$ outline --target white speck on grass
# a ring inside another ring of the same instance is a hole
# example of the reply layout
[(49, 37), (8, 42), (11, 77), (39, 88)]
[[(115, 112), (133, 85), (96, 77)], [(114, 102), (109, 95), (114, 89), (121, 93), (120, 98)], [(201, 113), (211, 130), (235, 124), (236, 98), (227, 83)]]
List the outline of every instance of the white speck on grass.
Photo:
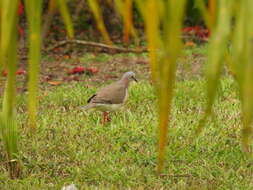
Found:
[(76, 186), (74, 185), (76, 184), (72, 184), (67, 186), (62, 187), (62, 189), (60, 190), (78, 190)]

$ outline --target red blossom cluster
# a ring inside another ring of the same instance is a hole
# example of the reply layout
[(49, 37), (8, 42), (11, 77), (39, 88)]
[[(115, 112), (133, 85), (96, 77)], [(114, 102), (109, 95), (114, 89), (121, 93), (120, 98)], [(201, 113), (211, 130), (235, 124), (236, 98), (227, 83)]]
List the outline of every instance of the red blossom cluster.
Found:
[(183, 28), (183, 33), (190, 35), (193, 35), (203, 40), (207, 40), (209, 38), (210, 34), (210, 30), (200, 26), (190, 26), (192, 27), (187, 27)]
[[(18, 10), (18, 16), (21, 17), (21, 16), (24, 12), (24, 7), (21, 1), (22, 0), (19, 1)], [(18, 31), (20, 36), (23, 36), (24, 34), (24, 29), (20, 26), (18, 24)]]
[(69, 71), (68, 70), (68, 74), (83, 74), (85, 72), (92, 74), (96, 74), (98, 71), (98, 69), (94, 67), (87, 68), (80, 66), (76, 66), (78, 67), (75, 67)]

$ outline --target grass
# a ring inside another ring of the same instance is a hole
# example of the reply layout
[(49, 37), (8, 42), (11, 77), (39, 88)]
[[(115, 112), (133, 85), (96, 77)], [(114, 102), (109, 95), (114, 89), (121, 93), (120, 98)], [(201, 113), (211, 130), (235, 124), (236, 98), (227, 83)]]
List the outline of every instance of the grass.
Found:
[[(85, 104), (89, 96), (96, 91), (96, 88), (88, 88), (80, 83), (71, 83), (67, 85), (58, 86), (53, 90), (41, 92), (40, 103), (40, 110), (36, 135), (30, 135), (26, 123), (27, 119), (25, 103), (26, 99), (24, 95), (18, 96), (18, 120), (20, 124), (19, 128), (19, 148), (23, 165), (23, 178), (18, 180), (10, 180), (3, 164), (0, 165), (0, 189), (53, 189), (61, 189), (62, 185), (76, 184), (77, 188), (90, 190), (101, 189), (168, 189), (172, 190), (181, 189), (194, 190), (217, 189), (221, 190), (234, 189), (253, 190), (253, 160), (247, 157), (241, 152), (240, 143), (240, 104), (236, 90), (237, 86), (230, 77), (224, 77), (221, 82), (219, 93), (214, 109), (215, 113), (213, 119), (208, 122), (203, 133), (196, 140), (192, 141), (195, 128), (200, 117), (205, 103), (205, 95), (204, 91), (205, 83), (204, 79), (186, 80), (178, 82), (176, 89), (169, 133), (169, 139), (167, 155), (166, 169), (163, 176), (157, 176), (155, 172), (156, 168), (157, 127), (156, 106), (156, 98), (153, 87), (146, 81), (132, 84), (129, 89), (130, 93), (128, 102), (122, 110), (112, 115), (112, 122), (103, 127), (100, 123), (100, 112), (90, 112), (86, 114), (80, 111), (78, 107)], [(4, 163), (3, 154), (0, 154), (0, 162)], [(1, 143), (0, 152), (4, 151)]]

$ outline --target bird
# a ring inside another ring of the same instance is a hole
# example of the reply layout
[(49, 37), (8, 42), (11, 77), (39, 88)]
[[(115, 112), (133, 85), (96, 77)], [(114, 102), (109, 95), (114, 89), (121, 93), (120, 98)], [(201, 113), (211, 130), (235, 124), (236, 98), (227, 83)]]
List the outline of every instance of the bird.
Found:
[(103, 124), (110, 120), (109, 116), (109, 112), (115, 111), (119, 109), (123, 106), (126, 101), (128, 97), (128, 87), (130, 82), (133, 81), (137, 82), (137, 80), (133, 71), (129, 71), (129, 72), (124, 73), (120, 80), (113, 83), (100, 89), (87, 100), (88, 104), (82, 107), (82, 110), (86, 110), (93, 109), (99, 110), (103, 112), (103, 118), (102, 122)]

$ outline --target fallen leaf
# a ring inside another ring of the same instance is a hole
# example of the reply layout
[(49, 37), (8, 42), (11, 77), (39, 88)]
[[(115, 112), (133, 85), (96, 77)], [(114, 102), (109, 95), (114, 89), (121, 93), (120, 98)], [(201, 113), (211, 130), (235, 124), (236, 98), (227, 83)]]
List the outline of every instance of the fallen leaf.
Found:
[(137, 64), (143, 65), (148, 64), (148, 61), (143, 59), (140, 59), (136, 61), (136, 65)]
[[(26, 71), (22, 69), (19, 69), (16, 71), (16, 75), (25, 75), (27, 72)], [(7, 76), (8, 72), (5, 70), (3, 70), (2, 73), (3, 76)]]
[(79, 77), (78, 76), (74, 76), (73, 79), (75, 81), (80, 81)]
[(22, 69), (18, 69), (16, 72), (17, 75), (25, 75), (27, 72), (26, 71)]
[(99, 70), (95, 67), (89, 67), (91, 68), (87, 68), (86, 71), (90, 72), (90, 74), (96, 74), (98, 71)]
[(7, 76), (7, 71), (5, 70), (3, 70), (2, 73), (3, 76)]
[(67, 55), (62, 56), (66, 59), (70, 59), (70, 57), (71, 56)]
[(194, 57), (198, 57), (202, 55), (199, 53), (193, 53), (192, 56)]
[(62, 83), (61, 81), (48, 81), (48, 84), (55, 85), (56, 86)]
[(186, 47), (195, 47), (197, 45), (192, 41), (187, 41), (185, 44)]

